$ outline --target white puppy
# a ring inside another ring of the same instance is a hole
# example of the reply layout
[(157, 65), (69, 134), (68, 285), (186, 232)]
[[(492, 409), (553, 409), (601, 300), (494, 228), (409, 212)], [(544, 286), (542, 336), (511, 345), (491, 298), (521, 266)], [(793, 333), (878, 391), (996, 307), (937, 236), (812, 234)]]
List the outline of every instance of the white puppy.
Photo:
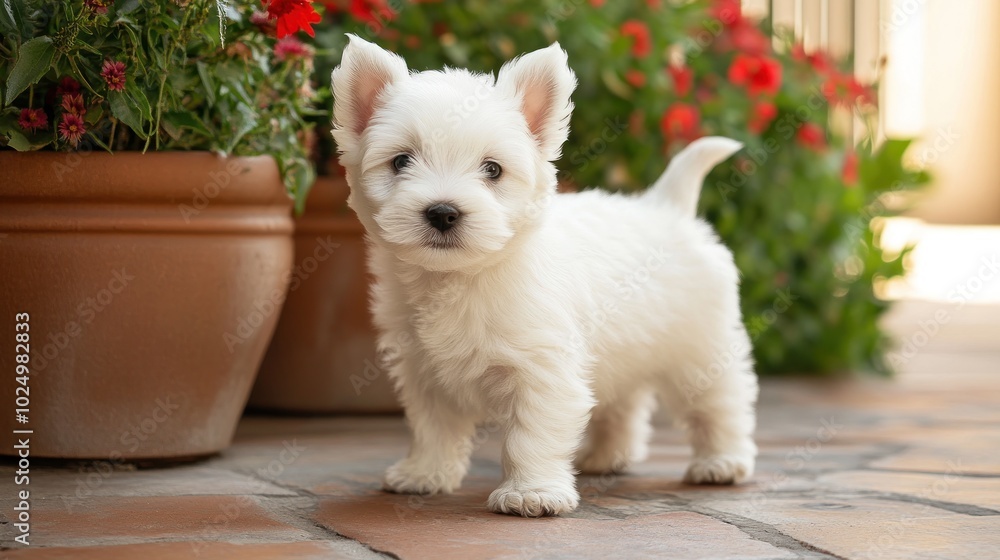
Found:
[(738, 300), (738, 273), (731, 255), (707, 224), (694, 216), (704, 174), (741, 147), (726, 138), (702, 138), (673, 159), (664, 175), (642, 196), (611, 195), (597, 190), (557, 196), (555, 161), (567, 136), (576, 80), (558, 43), (507, 63), (495, 78), (458, 69), (409, 73), (403, 59), (353, 35), (333, 76), (335, 136), (351, 189), (349, 202), (367, 229), (374, 285), (372, 310), (380, 335), (379, 349), (398, 388), (414, 438), (409, 456), (387, 470), (385, 488), (394, 492), (431, 494), (456, 490), (467, 470), (477, 423), (495, 426), (503, 441), (503, 482), (487, 500), (492, 511), (533, 517), (570, 512), (578, 503), (574, 472), (619, 471), (645, 456), (656, 395), (689, 432), (694, 454), (685, 482), (733, 484), (752, 475), (756, 451), (753, 439), (757, 385)]

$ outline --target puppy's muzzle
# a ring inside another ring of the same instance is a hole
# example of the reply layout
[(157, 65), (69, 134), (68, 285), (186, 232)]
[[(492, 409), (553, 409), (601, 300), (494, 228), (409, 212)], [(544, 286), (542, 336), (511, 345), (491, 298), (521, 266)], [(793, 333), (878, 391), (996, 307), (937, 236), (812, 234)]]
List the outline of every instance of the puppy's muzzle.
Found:
[(441, 232), (445, 232), (457, 224), (462, 214), (453, 206), (445, 203), (439, 203), (431, 206), (426, 210), (425, 215), (427, 220), (433, 227)]

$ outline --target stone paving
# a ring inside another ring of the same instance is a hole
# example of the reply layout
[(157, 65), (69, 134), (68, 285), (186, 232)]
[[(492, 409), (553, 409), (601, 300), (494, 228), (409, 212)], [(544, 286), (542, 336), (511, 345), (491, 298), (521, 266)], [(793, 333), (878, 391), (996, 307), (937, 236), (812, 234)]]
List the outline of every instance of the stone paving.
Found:
[[(530, 520), (488, 514), (484, 502), (500, 478), (497, 437), (489, 437), (475, 453), (471, 474), (458, 494), (424, 498), (386, 494), (378, 490), (382, 470), (406, 452), (407, 440), (402, 419), (392, 417), (302, 418), (247, 416), (231, 449), (205, 462), (155, 469), (123, 465), (113, 469), (84, 464), (41, 467), (32, 470), (32, 547), (12, 547), (13, 468), (8, 461), (0, 470), (3, 558), (74, 559), (429, 558), (753, 558), (1000, 558), (1000, 307), (908, 303), (897, 308), (889, 322), (902, 341), (913, 345), (896, 380), (859, 379), (843, 381), (769, 380), (763, 383), (758, 438), (761, 451), (755, 480), (742, 486), (713, 488), (686, 486), (680, 482), (689, 452), (679, 433), (663, 425), (656, 433), (650, 459), (626, 475), (578, 478), (583, 498), (579, 511), (565, 517)], [(944, 309), (950, 320), (929, 334), (926, 321)]]

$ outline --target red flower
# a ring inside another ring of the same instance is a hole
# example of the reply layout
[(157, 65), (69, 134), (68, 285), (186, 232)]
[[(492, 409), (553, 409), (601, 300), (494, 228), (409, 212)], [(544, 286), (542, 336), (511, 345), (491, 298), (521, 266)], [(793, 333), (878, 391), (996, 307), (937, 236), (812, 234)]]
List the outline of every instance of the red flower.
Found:
[(645, 85), (646, 81), (646, 75), (642, 71), (635, 69), (629, 69), (625, 74), (625, 80), (635, 88), (641, 88)]
[(691, 68), (687, 66), (679, 66), (669, 65), (668, 71), (672, 78), (676, 95), (682, 97), (688, 95), (692, 89), (694, 76)]
[(665, 137), (669, 140), (673, 140), (677, 139), (689, 141), (696, 139), (700, 134), (700, 129), (699, 125), (700, 117), (697, 108), (689, 104), (683, 103), (674, 103), (665, 112), (661, 120), (661, 129)]
[(748, 129), (754, 133), (759, 134), (765, 131), (777, 115), (778, 111), (775, 105), (768, 101), (759, 101), (754, 105), (752, 114), (748, 120)]
[(80, 93), (81, 89), (81, 84), (71, 77), (67, 76), (61, 79), (56, 89), (56, 95), (62, 96), (68, 94)]
[(590, 4), (594, 7), (599, 8), (603, 6), (605, 2), (605, 0), (590, 0)]
[(780, 63), (767, 57), (742, 54), (736, 56), (728, 72), (729, 81), (736, 85), (745, 85), (750, 95), (757, 95), (762, 93), (774, 95), (780, 89), (782, 70)]
[(851, 149), (845, 156), (842, 171), (842, 179), (847, 186), (853, 186), (857, 184), (858, 178), (858, 165), (859, 161), (857, 153)]
[(807, 62), (811, 65), (813, 69), (819, 72), (826, 73), (832, 69), (828, 56), (824, 53), (820, 51), (812, 53), (806, 53), (803, 45), (800, 43), (793, 45), (792, 51), (792, 55), (795, 60)]
[(70, 142), (75, 148), (86, 131), (85, 124), (81, 116), (70, 113), (64, 113), (62, 116), (62, 121), (59, 125), (58, 129), (62, 139)]
[(276, 60), (281, 61), (311, 58), (313, 55), (313, 49), (295, 38), (294, 36), (288, 36), (278, 41), (274, 48), (274, 53)]
[(277, 20), (277, 35), (279, 39), (302, 30), (311, 36), (316, 36), (312, 27), (312, 23), (318, 23), (321, 19), (320, 15), (316, 12), (312, 5), (312, 0), (269, 0), (266, 6), (269, 17)]
[(106, 60), (102, 67), (101, 75), (110, 91), (122, 91), (125, 89), (126, 75), (125, 73), (126, 67), (124, 63), (119, 61)]
[(637, 20), (628, 20), (622, 24), (620, 31), (623, 36), (629, 37), (633, 40), (632, 47), (632, 54), (639, 59), (648, 56), (652, 49), (649, 29), (645, 23)]
[(407, 48), (411, 49), (415, 49), (419, 48), (421, 44), (421, 40), (419, 36), (415, 35), (407, 35), (404, 40), (404, 44)]
[(84, 102), (81, 94), (77, 93), (75, 94), (67, 94), (63, 96), (61, 105), (63, 110), (67, 113), (77, 115), (84, 115), (86, 111)]
[(396, 14), (388, 5), (386, 0), (351, 0), (349, 7), (350, 14), (357, 20), (374, 25), (393, 20)]
[(727, 27), (740, 24), (743, 21), (741, 9), (740, 0), (716, 0), (710, 10), (710, 14), (721, 22)]
[(22, 109), (19, 116), (18, 123), (21, 129), (29, 133), (39, 129), (43, 129), (47, 128), (48, 124), (47, 114), (41, 109), (29, 109)]
[(730, 28), (727, 38), (732, 49), (745, 52), (754, 55), (762, 55), (769, 52), (771, 44), (771, 39), (752, 23), (746, 20), (740, 20), (742, 22)]
[(818, 124), (807, 122), (802, 124), (797, 133), (797, 139), (803, 146), (816, 151), (820, 151), (826, 147), (826, 143), (825, 132)]
[(875, 92), (870, 88), (860, 83), (853, 75), (831, 74), (821, 87), (822, 92), (830, 103), (846, 105), (863, 104), (876, 104)]

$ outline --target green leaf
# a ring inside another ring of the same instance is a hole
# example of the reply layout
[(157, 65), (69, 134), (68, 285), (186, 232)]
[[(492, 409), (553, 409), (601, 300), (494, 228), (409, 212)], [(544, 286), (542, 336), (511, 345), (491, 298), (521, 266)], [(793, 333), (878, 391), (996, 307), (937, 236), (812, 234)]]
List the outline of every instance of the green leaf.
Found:
[(130, 99), (124, 94), (120, 92), (110, 92), (109, 99), (112, 115), (118, 119), (131, 129), (135, 134), (142, 138), (147, 138), (148, 136), (145, 132), (141, 115)]
[(3, 29), (5, 33), (10, 33), (18, 35), (23, 39), (30, 37), (30, 32), (29, 23), (25, 15), (25, 8), (23, 0), (2, 0), (0, 3), (0, 29)]
[(31, 148), (31, 144), (25, 136), (19, 132), (11, 130), (8, 145), (18, 151), (29, 151)]
[(139, 0), (120, 0), (115, 7), (115, 12), (118, 14), (127, 14), (137, 9), (140, 5)]
[(152, 115), (151, 106), (144, 92), (139, 87), (134, 80), (128, 80), (126, 84), (126, 92), (129, 98), (135, 102), (136, 107), (139, 111), (142, 118), (147, 121), (152, 121)]
[(163, 114), (161, 124), (169, 135), (176, 140), (182, 139), (182, 129), (189, 129), (205, 135), (212, 134), (202, 121), (198, 117), (191, 113), (178, 111)]
[(216, 89), (207, 68), (206, 63), (199, 61), (197, 64), (197, 70), (202, 82), (209, 105), (210, 106), (215, 105), (216, 99)]
[(56, 51), (51, 38), (47, 36), (41, 36), (22, 44), (16, 60), (7, 79), (7, 90), (5, 94), (5, 104), (11, 104), (20, 93), (39, 80), (49, 69)]

